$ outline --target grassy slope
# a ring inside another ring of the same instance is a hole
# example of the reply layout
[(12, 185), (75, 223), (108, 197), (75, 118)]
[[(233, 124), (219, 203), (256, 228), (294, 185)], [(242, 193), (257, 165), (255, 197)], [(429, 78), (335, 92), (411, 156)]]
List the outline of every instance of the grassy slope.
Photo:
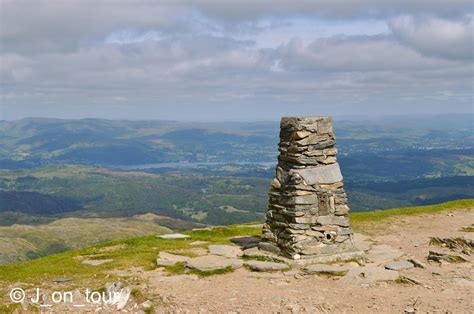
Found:
[(350, 214), (351, 223), (355, 226), (363, 222), (378, 221), (391, 217), (402, 215), (413, 215), (429, 213), (435, 213), (440, 211), (447, 210), (469, 209), (474, 208), (474, 199), (466, 199), (462, 200), (458, 200), (434, 205), (411, 207), (399, 208), (384, 210), (379, 210), (367, 212), (353, 213)]
[[(176, 250), (190, 247), (189, 243), (196, 240), (206, 241), (210, 244), (217, 244), (228, 243), (228, 238), (240, 235), (260, 235), (260, 228), (249, 225), (221, 227), (210, 230), (203, 229), (185, 232), (192, 238), (177, 240), (161, 239), (153, 235), (113, 241), (96, 245), (86, 248), (73, 250), (21, 263), (5, 265), (0, 265), (0, 313), (13, 311), (18, 305), (12, 304), (8, 298), (8, 291), (13, 286), (22, 288), (26, 290), (38, 287), (45, 289), (52, 288), (54, 278), (69, 278), (74, 280), (67, 284), (67, 290), (78, 288), (100, 289), (107, 282), (119, 280), (128, 284), (135, 284), (133, 277), (116, 279), (115, 275), (110, 274), (111, 271), (123, 270), (132, 267), (144, 267), (147, 271), (156, 268), (155, 261), (159, 251), (166, 250)], [(81, 263), (81, 258), (88, 259), (113, 259), (113, 262), (97, 266), (86, 265)], [(118, 249), (110, 251), (112, 247), (118, 247)]]
[(51, 223), (37, 226), (19, 225), (14, 225), (6, 227), (0, 227), (0, 264), (5, 263), (11, 263), (60, 252), (70, 249), (91, 245), (99, 242), (136, 236), (143, 236), (149, 234), (158, 234), (171, 232), (171, 230), (146, 219), (128, 218), (92, 219), (67, 218), (57, 220)]

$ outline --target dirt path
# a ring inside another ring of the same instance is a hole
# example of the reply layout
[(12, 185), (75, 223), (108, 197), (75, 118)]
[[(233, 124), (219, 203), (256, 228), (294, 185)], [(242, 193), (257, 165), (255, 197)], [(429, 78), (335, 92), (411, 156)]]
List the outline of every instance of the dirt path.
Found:
[(293, 271), (285, 273), (255, 273), (242, 268), (232, 273), (200, 279), (192, 275), (168, 276), (160, 269), (150, 272), (140, 272), (136, 274), (147, 282), (145, 290), (147, 294), (155, 296), (154, 302), (161, 300), (162, 304), (155, 307), (156, 311), (200, 312), (251, 312), (256, 313), (269, 312), (310, 313), (368, 313), (372, 312), (387, 313), (402, 313), (406, 310), (415, 309), (419, 312), (450, 313), (474, 313), (474, 275), (472, 263), (449, 264), (427, 264), (425, 260), (430, 247), (428, 243), (430, 236), (447, 237), (459, 236), (470, 237), (472, 233), (461, 232), (462, 227), (474, 223), (474, 211), (470, 211), (458, 211), (453, 214), (445, 213), (391, 219), (388, 223), (367, 225), (365, 230), (378, 244), (387, 244), (426, 263), (428, 268), (415, 268), (400, 272), (422, 284), (416, 285), (383, 282), (364, 287), (347, 284), (335, 278), (327, 278), (314, 275), (300, 276)]

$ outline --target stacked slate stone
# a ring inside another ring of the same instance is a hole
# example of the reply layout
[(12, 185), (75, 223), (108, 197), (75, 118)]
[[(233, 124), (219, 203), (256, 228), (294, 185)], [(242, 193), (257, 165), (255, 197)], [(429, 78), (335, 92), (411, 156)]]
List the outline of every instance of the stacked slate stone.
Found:
[(343, 187), (342, 176), (336, 158), (337, 152), (331, 117), (287, 117), (281, 119), (281, 125), (278, 163), (275, 177), (272, 182), (269, 194), (269, 205), (267, 213), (267, 219), (263, 229), (264, 242), (260, 243), (260, 247), (294, 259), (307, 258), (324, 255), (330, 255), (354, 250), (352, 238), (352, 231), (349, 225), (347, 197)]

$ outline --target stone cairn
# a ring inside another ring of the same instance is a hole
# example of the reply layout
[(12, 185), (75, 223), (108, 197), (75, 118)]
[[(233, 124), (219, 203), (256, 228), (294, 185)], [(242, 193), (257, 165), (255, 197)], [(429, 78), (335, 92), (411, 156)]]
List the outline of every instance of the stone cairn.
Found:
[(281, 123), (278, 165), (269, 193), (269, 203), (266, 222), (263, 227), (263, 242), (258, 246), (262, 249), (276, 253), (295, 260), (354, 251), (352, 236), (352, 230), (349, 225), (347, 198), (343, 185), (341, 172), (336, 159), (337, 150), (335, 146), (335, 138), (332, 127), (332, 117), (283, 117)]

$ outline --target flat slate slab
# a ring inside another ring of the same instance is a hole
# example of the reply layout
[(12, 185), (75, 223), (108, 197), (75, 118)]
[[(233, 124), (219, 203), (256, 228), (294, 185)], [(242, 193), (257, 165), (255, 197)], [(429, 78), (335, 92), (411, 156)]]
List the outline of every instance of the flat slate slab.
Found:
[(396, 271), (405, 269), (409, 269), (414, 267), (414, 264), (408, 261), (394, 261), (385, 265), (385, 268), (391, 270), (396, 270)]
[(160, 252), (159, 253), (159, 257), (166, 260), (180, 262), (185, 262), (189, 260), (190, 258), (191, 257), (179, 255), (173, 254), (166, 252), (162, 251)]
[(246, 264), (251, 270), (256, 271), (274, 271), (285, 270), (289, 268), (288, 264), (282, 263), (269, 262), (259, 261), (250, 261), (246, 262)]
[(340, 169), (339, 165), (336, 161), (336, 163), (324, 166), (316, 167), (310, 167), (303, 169), (291, 170), (291, 172), (298, 173), (308, 185), (321, 184), (330, 184), (342, 181), (343, 179)]
[(228, 267), (235, 269), (239, 268), (243, 266), (243, 261), (235, 258), (227, 258), (222, 256), (212, 255), (203, 256), (192, 258), (186, 262), (186, 266), (192, 269), (196, 269), (202, 271), (209, 271), (221, 269), (224, 269)]
[(339, 265), (317, 264), (313, 264), (305, 267), (304, 270), (306, 273), (313, 274), (317, 274), (338, 275), (344, 275), (352, 268), (359, 267), (351, 264), (343, 265)]
[(261, 240), (261, 238), (256, 236), (239, 236), (230, 239), (231, 242), (236, 244), (240, 246), (245, 249), (246, 249), (258, 246), (258, 244)]
[(356, 285), (370, 284), (381, 281), (396, 281), (399, 277), (399, 273), (396, 271), (384, 269), (385, 268), (374, 266), (364, 266), (350, 269), (345, 276), (341, 278), (341, 281), (351, 284)]
[(242, 251), (239, 247), (235, 246), (227, 245), (209, 245), (208, 247), (210, 254), (222, 256), (231, 258), (244, 256)]
[(160, 235), (157, 237), (164, 239), (181, 239), (190, 238), (190, 236), (183, 234), (176, 233), (174, 234), (168, 234)]
[(172, 266), (179, 262), (187, 262), (190, 258), (190, 257), (172, 254), (167, 252), (159, 252), (159, 257), (156, 261), (157, 265), (160, 266)]
[(374, 245), (367, 253), (365, 257), (371, 261), (379, 265), (383, 265), (396, 259), (401, 257), (404, 253), (401, 251), (390, 246), (382, 244), (383, 245)]
[(360, 250), (365, 251), (369, 250), (373, 246), (373, 242), (371, 238), (368, 236), (358, 233), (354, 233), (353, 236), (355, 247), (359, 249)]
[(172, 266), (174, 265), (179, 262), (175, 261), (174, 261), (158, 258), (156, 261), (157, 266), (165, 266), (163, 267)]

